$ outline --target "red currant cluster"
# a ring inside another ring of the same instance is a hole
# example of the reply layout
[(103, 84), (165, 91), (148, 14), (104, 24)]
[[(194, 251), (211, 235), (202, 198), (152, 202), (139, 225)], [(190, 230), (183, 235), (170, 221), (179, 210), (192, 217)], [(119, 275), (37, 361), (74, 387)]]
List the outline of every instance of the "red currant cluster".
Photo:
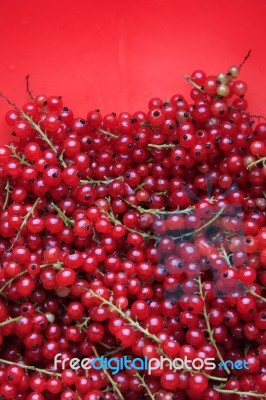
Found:
[[(228, 400), (265, 398), (266, 388), (266, 215), (266, 124), (247, 112), (246, 83), (237, 78), (249, 53), (241, 64), (215, 76), (208, 76), (201, 70), (194, 71), (187, 79), (192, 85), (191, 102), (178, 93), (165, 101), (155, 97), (149, 101), (147, 114), (143, 112), (100, 115), (99, 109), (89, 112), (86, 119), (76, 118), (57, 96), (33, 96), (28, 87), (30, 100), (20, 109), (1, 93), (13, 108), (6, 114), (6, 122), (11, 128), (14, 139), (0, 149), (0, 258), (0, 400)], [(214, 358), (217, 366), (214, 370), (185, 368), (175, 371), (166, 365), (161, 369), (140, 372), (137, 368), (123, 370), (114, 375), (107, 369), (70, 369), (70, 359), (75, 358), (92, 360), (101, 356), (121, 360), (125, 355), (131, 358), (178, 358), (188, 360)], [(226, 360), (242, 360), (249, 369), (234, 369)], [(54, 359), (60, 352), (61, 361), (55, 369)]]

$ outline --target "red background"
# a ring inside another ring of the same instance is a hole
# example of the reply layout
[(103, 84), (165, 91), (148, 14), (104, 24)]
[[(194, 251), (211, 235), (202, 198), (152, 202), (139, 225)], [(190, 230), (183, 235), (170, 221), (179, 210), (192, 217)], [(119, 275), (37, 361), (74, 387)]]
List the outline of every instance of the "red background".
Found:
[[(90, 108), (100, 108), (103, 113), (126, 110), (133, 112), (139, 109), (145, 110), (147, 102), (151, 96), (159, 96), (165, 98), (175, 93), (188, 93), (188, 85), (182, 77), (184, 73), (190, 73), (197, 68), (202, 68), (209, 74), (225, 71), (229, 65), (239, 63), (250, 47), (254, 50), (252, 55), (242, 72), (242, 78), (248, 81), (250, 89), (248, 95), (251, 111), (265, 114), (266, 94), (265, 46), (266, 32), (264, 23), (266, 19), (266, 0), (254, 0), (250, 1), (236, 0), (215, 1), (211, 0), (181, 0), (44, 0), (0, 0), (0, 89), (20, 105), (27, 99), (25, 88), (25, 75), (31, 74), (31, 86), (34, 94), (62, 95), (66, 105), (72, 108), (78, 116), (84, 116)], [(9, 107), (0, 99), (0, 143), (7, 141), (8, 130), (4, 122), (4, 113)]]

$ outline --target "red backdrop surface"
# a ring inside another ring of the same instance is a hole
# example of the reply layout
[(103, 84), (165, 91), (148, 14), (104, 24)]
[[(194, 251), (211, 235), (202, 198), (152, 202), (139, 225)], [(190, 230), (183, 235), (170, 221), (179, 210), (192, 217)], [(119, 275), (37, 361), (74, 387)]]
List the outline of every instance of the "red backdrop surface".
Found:
[[(250, 47), (254, 50), (252, 55), (242, 72), (242, 76), (249, 84), (248, 98), (252, 112), (265, 114), (266, 94), (265, 44), (266, 34), (265, 26), (266, 14), (266, 0), (255, 0), (251, 1), (235, 0), (216, 1), (210, 0), (191, 0), (186, 2), (182, 0), (48, 0), (0, 0), (0, 89), (20, 105), (27, 99), (25, 88), (25, 75), (30, 74), (33, 94), (41, 93), (62, 95), (66, 104), (73, 109), (77, 116), (84, 116), (90, 108), (100, 108), (104, 113), (111, 112), (145, 110), (148, 99), (153, 96), (165, 98), (174, 93), (188, 93), (188, 85), (182, 77), (184, 73), (190, 73), (197, 68), (202, 68), (209, 74), (225, 71), (229, 65), (240, 62)], [(4, 113), (9, 107), (0, 99), (0, 143), (6, 142), (9, 135), (4, 120)]]

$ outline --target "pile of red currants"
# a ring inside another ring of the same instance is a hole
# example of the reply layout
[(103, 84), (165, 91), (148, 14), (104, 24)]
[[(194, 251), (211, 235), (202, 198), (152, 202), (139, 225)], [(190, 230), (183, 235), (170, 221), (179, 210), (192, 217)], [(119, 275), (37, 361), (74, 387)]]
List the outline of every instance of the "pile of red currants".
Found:
[[(240, 65), (230, 67), (227, 72), (209, 76), (199, 69), (185, 77), (192, 86), (190, 100), (178, 93), (167, 99), (151, 98), (147, 112), (101, 114), (98, 109), (89, 112), (86, 119), (75, 117), (59, 96), (33, 95), (27, 85), (29, 100), (20, 108), (1, 93), (12, 108), (5, 116), (13, 137), (9, 144), (0, 148), (0, 400), (239, 400), (264, 399), (266, 394), (266, 124), (263, 117), (249, 114), (246, 96), (247, 84), (238, 77), (249, 53)], [(215, 359), (215, 369), (188, 367), (173, 369), (166, 363), (160, 368), (142, 371), (135, 367), (124, 369), (115, 374), (104, 368), (72, 369), (72, 358), (93, 360), (102, 356), (106, 359), (122, 360), (124, 356), (149, 360), (164, 357), (189, 361)], [(247, 368), (232, 368), (235, 361), (241, 361)], [(61, 362), (54, 363), (59, 353)]]

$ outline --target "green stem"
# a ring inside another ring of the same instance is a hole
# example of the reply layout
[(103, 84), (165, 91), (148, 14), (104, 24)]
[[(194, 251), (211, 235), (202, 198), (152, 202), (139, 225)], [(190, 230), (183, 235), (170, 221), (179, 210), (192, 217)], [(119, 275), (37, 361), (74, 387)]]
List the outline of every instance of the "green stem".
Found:
[(166, 148), (166, 149), (170, 148), (174, 148), (177, 146), (174, 144), (157, 144), (159, 145), (153, 144), (148, 144), (148, 147), (151, 148), (155, 148), (162, 149)]
[(9, 249), (9, 251), (12, 250), (13, 247), (20, 237), (22, 231), (26, 226), (29, 219), (33, 214), (37, 206), (41, 199), (42, 198), (37, 198), (37, 199), (30, 210), (28, 212), (23, 218), (23, 221), (20, 228), (19, 229), (13, 243)]
[(51, 149), (55, 154), (59, 156), (59, 160), (62, 166), (66, 169), (67, 165), (63, 159), (62, 155), (58, 155), (58, 153), (51, 139), (49, 139), (46, 133), (42, 131), (42, 130), (39, 125), (35, 123), (32, 119), (32, 118), (22, 111), (20, 111), (21, 113), (22, 118), (26, 119), (34, 129), (35, 130), (40, 134), (40, 136), (44, 142), (46, 142)]
[[(111, 351), (104, 354), (105, 357), (107, 357), (111, 355), (115, 354), (126, 349), (125, 347), (120, 347), (116, 348), (117, 349)], [(100, 343), (101, 345), (103, 344), (101, 343)]]
[(208, 221), (208, 222), (197, 229), (194, 231), (197, 233), (206, 228), (209, 226), (221, 216), (226, 208), (226, 206), (225, 206), (221, 208), (218, 213), (214, 215), (215, 216)]
[[(135, 230), (126, 226), (125, 225), (125, 229), (130, 232), (139, 234), (145, 239), (154, 239), (154, 240), (158, 239), (156, 236), (152, 235), (149, 233), (137, 230)], [(121, 222), (115, 218), (115, 217), (112, 211), (108, 212), (109, 211), (104, 211), (106, 215), (107, 215), (109, 220), (115, 225), (121, 225)]]
[(198, 85), (197, 85), (191, 77), (187, 75), (184, 75), (184, 77), (188, 83), (189, 83), (194, 87), (201, 92), (205, 93), (206, 94), (204, 90)]
[(193, 235), (196, 233), (197, 233), (211, 225), (211, 224), (221, 216), (224, 211), (226, 207), (227, 206), (225, 206), (221, 208), (218, 213), (214, 215), (214, 217), (210, 219), (207, 223), (199, 227), (199, 228), (192, 232), (189, 232), (177, 237), (172, 237), (175, 239), (183, 239), (185, 237)]
[(230, 258), (227, 253), (224, 247), (222, 246), (221, 245), (221, 249), (223, 253), (223, 257), (226, 261), (228, 265), (231, 268), (235, 269), (231, 262), (230, 263)]
[(5, 199), (3, 206), (3, 210), (5, 210), (8, 204), (9, 199), (11, 191), (10, 188), (11, 188), (9, 180), (7, 180), (5, 187), (6, 194)]
[[(133, 320), (128, 316), (119, 308), (117, 307), (112, 303), (90, 289), (89, 291), (91, 295), (97, 298), (102, 301), (102, 304), (105, 304), (115, 311), (123, 318), (132, 326), (138, 331), (142, 332), (145, 336), (149, 338), (160, 345), (163, 342), (158, 337), (152, 334), (146, 329), (143, 328), (138, 322)], [(208, 378), (214, 380), (223, 382), (227, 381), (227, 378), (222, 378), (210, 375), (206, 373), (202, 373)], [(105, 356), (109, 355), (114, 354), (118, 351), (123, 350), (123, 348), (118, 348), (113, 352), (107, 353)], [(188, 369), (184, 369), (184, 370), (193, 374), (194, 373), (198, 373), (198, 371), (196, 371)], [(161, 352), (164, 356), (168, 358), (168, 357), (165, 353)]]
[(32, 165), (25, 159), (25, 157), (18, 154), (15, 147), (12, 145), (8, 146), (7, 144), (6, 146), (7, 148), (11, 150), (12, 154), (12, 157), (18, 159), (20, 162), (20, 164), (30, 166)]
[(0, 358), (0, 363), (1, 363), (9, 365), (15, 365), (19, 366), (24, 369), (26, 370), (30, 370), (36, 372), (46, 374), (52, 376), (61, 377), (61, 374), (59, 373), (57, 373), (43, 369), (41, 369), (31, 366), (15, 363), (7, 360), (1, 359)]
[[(13, 277), (3, 285), (0, 289), (0, 295), (3, 295), (4, 290), (9, 286), (18, 278), (27, 274), (28, 272), (29, 271), (25, 270), (21, 272), (14, 277)], [(58, 270), (61, 269), (62, 262), (56, 261), (58, 262), (53, 263), (49, 263), (41, 265), (40, 268), (45, 268), (49, 266), (53, 266), (54, 268)]]
[[(121, 400), (124, 400), (124, 398), (117, 384), (113, 379), (109, 373), (106, 369), (103, 369), (103, 371), (106, 376), (111, 384), (113, 389)], [(99, 357), (99, 355), (95, 347), (93, 345), (92, 349), (94, 354), (98, 359)]]
[(189, 207), (183, 210), (179, 210), (179, 209), (172, 211), (166, 211), (163, 209), (146, 209), (140, 206), (135, 205), (129, 202), (125, 199), (121, 197), (122, 200), (128, 205), (133, 208), (138, 210), (141, 213), (146, 213), (158, 215), (157, 214), (167, 215), (184, 214), (188, 214), (194, 210), (196, 208), (193, 206)]
[(262, 394), (257, 393), (253, 392), (244, 392), (236, 390), (230, 390), (222, 389), (218, 387), (214, 387), (215, 390), (220, 393), (229, 394), (234, 394), (240, 396), (247, 396), (256, 397), (261, 399), (265, 399), (266, 397), (266, 393)]
[(119, 136), (111, 133), (111, 132), (105, 130), (101, 128), (96, 129), (101, 133), (105, 134), (103, 135), (109, 136), (115, 139), (119, 138)]
[(266, 157), (262, 157), (264, 158), (261, 158), (247, 165), (247, 168), (248, 170), (252, 168), (257, 165), (257, 164), (266, 162)]
[(76, 325), (79, 329), (81, 331), (88, 328), (88, 323), (91, 319), (90, 317), (86, 317), (81, 323), (79, 323)]
[(70, 227), (74, 225), (74, 220), (71, 219), (67, 217), (65, 213), (54, 203), (52, 201), (51, 205), (56, 211), (59, 217), (63, 220), (64, 224), (68, 227)]
[(89, 178), (85, 180), (81, 180), (80, 183), (81, 184), (94, 184), (99, 185), (104, 184), (108, 184), (115, 181), (122, 181), (123, 179), (122, 175), (121, 177), (117, 177), (112, 179), (101, 180), (94, 180), (90, 178)]
[(123, 318), (132, 326), (137, 330), (143, 333), (144, 335), (152, 340), (157, 343), (161, 343), (161, 339), (160, 339), (155, 335), (151, 334), (148, 330), (143, 328), (139, 323), (139, 322), (133, 320), (127, 315), (119, 308), (114, 305), (114, 304), (92, 290), (89, 290), (92, 296), (96, 297), (97, 298), (102, 301), (102, 303), (107, 305), (112, 309), (115, 311)]
[(211, 328), (207, 311), (206, 307), (205, 298), (203, 291), (201, 277), (200, 275), (198, 279), (199, 292), (200, 296), (203, 301), (204, 304), (203, 309), (203, 313), (209, 337), (211, 343), (215, 349), (217, 353), (217, 355), (222, 364), (225, 365), (225, 369), (228, 374), (230, 374), (230, 370), (228, 368), (225, 364), (225, 362), (222, 356), (214, 338), (212, 329)]
[(103, 342), (99, 342), (100, 345), (108, 350), (111, 350), (112, 348), (112, 347)]
[(19, 317), (11, 318), (0, 323), (0, 328), (8, 324), (19, 321), (22, 317), (20, 315)]
[(266, 298), (265, 298), (262, 296), (258, 294), (254, 291), (252, 289), (248, 289), (248, 292), (254, 296), (255, 297), (266, 303)]
[(141, 382), (141, 386), (145, 389), (147, 394), (151, 400), (156, 400), (156, 399), (153, 394), (150, 390), (148, 386), (145, 381), (144, 377), (142, 376), (138, 373), (135, 374), (135, 375)]

